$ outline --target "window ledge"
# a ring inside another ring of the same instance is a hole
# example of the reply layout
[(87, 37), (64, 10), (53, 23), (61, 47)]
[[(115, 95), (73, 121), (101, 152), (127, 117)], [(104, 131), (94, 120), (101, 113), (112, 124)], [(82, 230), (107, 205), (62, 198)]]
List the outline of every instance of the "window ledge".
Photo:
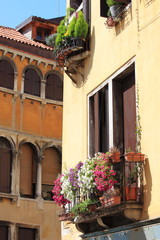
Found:
[(1, 193), (0, 191), (0, 200), (1, 202), (3, 198), (4, 199), (5, 197), (5, 199), (9, 199), (13, 202), (16, 202), (17, 201), (19, 196), (15, 194)]

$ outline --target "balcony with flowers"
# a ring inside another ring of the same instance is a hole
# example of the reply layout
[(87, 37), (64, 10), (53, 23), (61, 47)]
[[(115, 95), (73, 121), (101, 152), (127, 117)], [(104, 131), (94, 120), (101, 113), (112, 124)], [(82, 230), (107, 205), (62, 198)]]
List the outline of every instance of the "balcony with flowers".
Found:
[(125, 224), (129, 224), (140, 219), (143, 203), (143, 175), (144, 155), (138, 154), (139, 159), (135, 158), (135, 155), (132, 153), (123, 155), (118, 152), (116, 157), (115, 152), (111, 151), (106, 153), (97, 153), (94, 157), (87, 159), (84, 163), (80, 162), (74, 167), (66, 171), (57, 178), (54, 183), (53, 194), (53, 200), (61, 207), (61, 211), (59, 214), (59, 221), (69, 221), (75, 224), (78, 230), (84, 233), (88, 233), (93, 231), (97, 231), (109, 228), (117, 227)]
[(82, 65), (83, 60), (89, 56), (89, 42), (88, 31), (89, 27), (82, 10), (82, 6), (81, 6), (76, 10), (73, 8), (68, 7), (66, 11), (66, 15), (64, 18), (60, 23), (60, 24), (57, 29), (57, 33), (50, 36), (46, 39), (46, 43), (54, 48), (54, 52), (53, 52), (58, 66), (65, 71), (65, 73), (74, 81), (72, 82), (76, 82), (75, 78), (73, 78), (72, 74), (77, 74), (84, 75), (80, 72), (79, 68), (81, 68), (83, 64)]

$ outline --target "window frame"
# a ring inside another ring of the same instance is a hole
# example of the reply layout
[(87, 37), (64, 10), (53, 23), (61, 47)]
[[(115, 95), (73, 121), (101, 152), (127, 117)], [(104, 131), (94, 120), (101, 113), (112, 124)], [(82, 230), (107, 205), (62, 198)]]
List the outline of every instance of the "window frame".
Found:
[[(107, 85), (108, 85), (108, 108), (109, 116), (108, 120), (109, 136), (108, 142), (109, 140), (109, 148), (113, 147), (114, 145), (114, 123), (113, 96), (113, 82), (116, 77), (133, 65), (134, 65), (134, 71), (135, 69), (135, 58), (133, 58), (118, 70), (112, 75), (108, 78), (96, 88), (91, 92), (89, 93), (87, 99), (88, 97), (88, 156), (91, 157), (92, 157), (94, 153), (93, 150), (92, 131), (91, 123), (92, 121), (91, 116), (92, 108), (91, 103), (91, 99), (93, 96)], [(136, 107), (136, 116), (137, 114), (137, 105)], [(135, 73), (135, 78), (136, 80), (136, 71)], [(135, 93), (135, 98), (136, 96), (136, 91)], [(135, 80), (135, 85), (136, 85), (136, 81)]]

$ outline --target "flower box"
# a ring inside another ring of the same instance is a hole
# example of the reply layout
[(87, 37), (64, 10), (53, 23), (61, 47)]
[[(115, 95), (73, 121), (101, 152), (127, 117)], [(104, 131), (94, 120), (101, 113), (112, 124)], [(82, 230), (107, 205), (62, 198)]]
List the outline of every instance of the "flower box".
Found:
[(141, 153), (140, 153), (128, 152), (130, 153), (126, 153), (125, 156), (125, 160), (129, 162), (141, 162), (145, 160), (145, 155)]
[(106, 197), (102, 197), (101, 196), (100, 201), (102, 205), (107, 207), (120, 204), (121, 202), (121, 196), (112, 196), (108, 198)]
[(125, 190), (126, 201), (131, 200), (135, 200), (136, 202), (137, 198), (137, 188), (135, 187), (126, 187)]

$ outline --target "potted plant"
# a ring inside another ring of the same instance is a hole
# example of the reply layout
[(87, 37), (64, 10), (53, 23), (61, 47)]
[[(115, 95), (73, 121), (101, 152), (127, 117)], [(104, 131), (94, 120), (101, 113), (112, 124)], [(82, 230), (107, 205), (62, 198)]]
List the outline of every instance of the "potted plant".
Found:
[(120, 150), (118, 148), (114, 147), (112, 147), (111, 149), (110, 147), (109, 153), (110, 151), (110, 156), (112, 160), (113, 164), (114, 163), (122, 161), (120, 159)]
[(109, 8), (109, 10), (107, 14), (108, 16), (112, 16), (114, 18), (120, 17), (119, 16), (122, 12), (125, 6), (123, 2), (119, 2), (115, 0), (106, 0), (106, 2)]
[(98, 201), (96, 200), (90, 199), (86, 199), (86, 200), (79, 203), (75, 205), (71, 208), (71, 213), (75, 216), (81, 215), (85, 213), (91, 212), (96, 210)]
[(104, 206), (109, 207), (107, 206), (117, 205), (121, 203), (121, 197), (119, 188), (116, 188), (112, 187), (112, 189), (108, 189), (107, 191), (103, 193), (102, 197), (99, 198), (100, 201), (102, 206)]
[(138, 183), (141, 182), (142, 182), (143, 174), (143, 163), (139, 162), (135, 162), (137, 163), (128, 163), (129, 171), (126, 172), (127, 177), (126, 178), (126, 185), (125, 190), (126, 200), (137, 200), (138, 196)]

